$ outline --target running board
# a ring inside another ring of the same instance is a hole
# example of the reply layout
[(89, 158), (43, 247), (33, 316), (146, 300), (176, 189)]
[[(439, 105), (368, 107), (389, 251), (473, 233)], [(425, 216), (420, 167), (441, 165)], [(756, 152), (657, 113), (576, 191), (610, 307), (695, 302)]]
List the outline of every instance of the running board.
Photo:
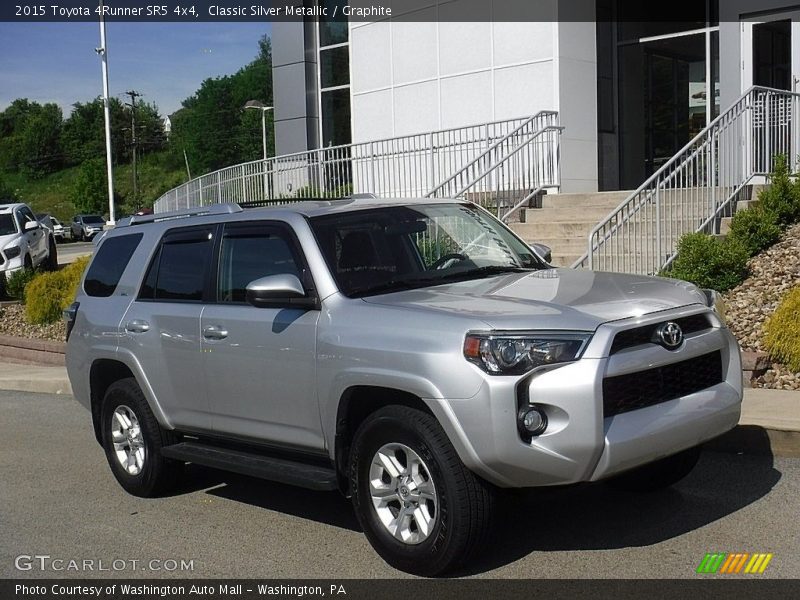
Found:
[(164, 457), (268, 480), (320, 491), (335, 490), (339, 489), (335, 470), (331, 468), (235, 450), (193, 442), (184, 442), (162, 448), (161, 452)]

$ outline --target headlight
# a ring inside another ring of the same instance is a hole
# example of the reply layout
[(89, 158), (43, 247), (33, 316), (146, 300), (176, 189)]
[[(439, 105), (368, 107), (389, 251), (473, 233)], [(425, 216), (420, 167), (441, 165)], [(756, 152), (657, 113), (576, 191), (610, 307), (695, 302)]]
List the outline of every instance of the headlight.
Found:
[(505, 375), (513, 375), (524, 374), (537, 367), (574, 361), (578, 359), (591, 336), (587, 333), (567, 334), (540, 332), (513, 334), (467, 334), (464, 345), (464, 356), (490, 374)]
[(13, 259), (19, 256), (21, 252), (20, 247), (15, 246), (13, 247), (6, 247), (3, 251), (8, 260)]
[(702, 290), (706, 297), (707, 306), (713, 309), (718, 315), (721, 321), (725, 324), (726, 309), (726, 305), (721, 295), (713, 289), (704, 289)]

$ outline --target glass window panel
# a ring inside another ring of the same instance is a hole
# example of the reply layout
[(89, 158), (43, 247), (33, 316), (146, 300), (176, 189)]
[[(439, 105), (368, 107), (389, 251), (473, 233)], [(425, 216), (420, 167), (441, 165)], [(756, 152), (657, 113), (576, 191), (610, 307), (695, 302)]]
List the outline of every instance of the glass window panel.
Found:
[(280, 274), (291, 274), (302, 278), (289, 242), (282, 234), (274, 231), (268, 232), (255, 232), (251, 230), (241, 233), (234, 229), (226, 233), (222, 243), (218, 289), (218, 301), (223, 302), (244, 302), (246, 298), (246, 288), (249, 283), (263, 277)]
[[(348, 23), (346, 17), (343, 16), (343, 10), (344, 5), (348, 4), (348, 0), (319, 0), (319, 5), (327, 9), (328, 17), (320, 17), (319, 22), (319, 39), (320, 47), (337, 44), (348, 42), (349, 36)], [(337, 16), (334, 20), (333, 16), (335, 6)]]
[(96, 256), (92, 262), (84, 282), (84, 289), (89, 296), (98, 297), (110, 297), (114, 292), (120, 279), (143, 235), (141, 233), (110, 238), (100, 245)]
[(323, 146), (335, 146), (351, 143), (351, 137), (350, 88), (341, 89), (322, 92), (321, 96), (322, 112), (322, 122)]
[(346, 85), (349, 83), (349, 46), (343, 46), (320, 51), (320, 71), (321, 87), (324, 88)]

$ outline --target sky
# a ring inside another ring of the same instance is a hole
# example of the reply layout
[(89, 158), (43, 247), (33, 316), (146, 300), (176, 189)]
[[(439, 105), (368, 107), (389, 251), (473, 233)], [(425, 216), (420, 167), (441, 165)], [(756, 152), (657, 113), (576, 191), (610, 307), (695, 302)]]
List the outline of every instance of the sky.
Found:
[[(194, 93), (205, 78), (231, 74), (255, 58), (258, 51), (258, 40), (263, 34), (270, 35), (270, 23), (241, 22), (237, 23), (107, 23), (107, 36), (110, 94), (125, 101), (124, 92), (133, 89), (143, 94), (141, 100), (158, 105), (161, 115), (168, 115), (180, 108), (182, 100)], [(89, 101), (102, 94), (101, 60), (94, 50), (99, 46), (99, 25), (95, 23), (17, 23), (1, 22), (0, 27), (0, 112), (15, 99), (24, 98), (41, 103), (56, 102), (67, 117), (73, 103)]]

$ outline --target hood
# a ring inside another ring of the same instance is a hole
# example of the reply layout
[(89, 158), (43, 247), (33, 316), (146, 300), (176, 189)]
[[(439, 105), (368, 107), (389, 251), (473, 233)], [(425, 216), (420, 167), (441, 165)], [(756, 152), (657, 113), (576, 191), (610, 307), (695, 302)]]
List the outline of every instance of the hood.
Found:
[(0, 251), (8, 245), (18, 245), (14, 242), (20, 242), (20, 236), (17, 232), (12, 234), (0, 236)]
[(561, 268), (504, 275), (364, 298), (365, 302), (415, 310), (439, 311), (482, 320), (493, 329), (543, 329), (592, 331), (603, 323), (693, 304), (706, 304), (705, 294), (692, 284), (683, 281), (651, 277)]

